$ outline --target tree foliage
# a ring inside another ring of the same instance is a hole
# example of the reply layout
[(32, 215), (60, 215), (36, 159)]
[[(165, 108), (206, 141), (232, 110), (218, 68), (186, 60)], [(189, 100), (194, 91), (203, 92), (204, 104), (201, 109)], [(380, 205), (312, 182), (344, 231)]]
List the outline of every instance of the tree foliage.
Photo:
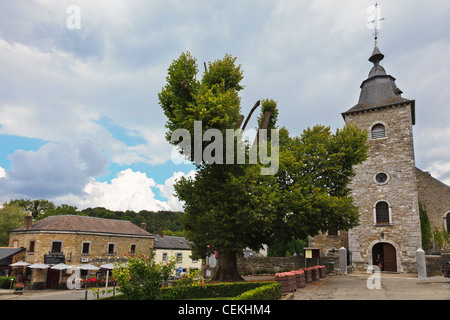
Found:
[(9, 243), (9, 231), (22, 227), (24, 223), (24, 219), (27, 214), (17, 203), (6, 204), (6, 202), (0, 210), (0, 247), (4, 246), (7, 247)]
[(127, 259), (127, 266), (123, 267), (115, 267), (113, 270), (112, 275), (116, 280), (125, 300), (153, 300), (157, 297), (160, 288), (163, 282), (169, 280), (170, 277), (174, 275), (176, 262), (175, 258), (163, 263), (156, 263), (153, 259), (153, 253), (147, 255), (140, 253), (130, 253), (126, 255)]
[(55, 207), (54, 203), (48, 200), (42, 199), (31, 200), (29, 199), (19, 199), (15, 200), (12, 200), (9, 202), (10, 204), (15, 203), (22, 207), (25, 211), (30, 213), (35, 220), (37, 217), (45, 212), (50, 209), (54, 209)]
[[(235, 164), (197, 163), (197, 175), (193, 178), (181, 178), (175, 186), (176, 195), (185, 203), (183, 221), (187, 238), (193, 242), (193, 254), (198, 257), (203, 257), (215, 251), (219, 252), (219, 276), (214, 280), (237, 280), (236, 256), (246, 247), (256, 250), (279, 239), (305, 238), (330, 229), (348, 229), (358, 224), (358, 213), (349, 194), (348, 184), (354, 176), (353, 166), (363, 161), (367, 152), (367, 134), (352, 126), (347, 126), (332, 133), (328, 127), (316, 126), (306, 130), (298, 137), (290, 137), (288, 131), (282, 127), (279, 133), (280, 142), (279, 171), (273, 175), (261, 175), (262, 164)], [(237, 93), (244, 88), (238, 83), (243, 79), (241, 66), (235, 64), (236, 60), (228, 55), (210, 64), (200, 80), (196, 78), (198, 71), (195, 58), (184, 52), (168, 69), (167, 83), (159, 95), (160, 104), (167, 117), (167, 140), (177, 146), (170, 138), (175, 129), (187, 129), (192, 136), (195, 121), (202, 121), (203, 129), (218, 129), (223, 133), (227, 129), (234, 129), (240, 118), (240, 99)], [(277, 103), (271, 99), (264, 99), (262, 105), (259, 123), (266, 112), (270, 112), (269, 129), (276, 128), (278, 114)], [(271, 148), (270, 137), (258, 147)], [(192, 154), (186, 154), (187, 158), (192, 160)], [(251, 147), (248, 143), (246, 149), (247, 154)], [(203, 149), (208, 145), (204, 142)], [(227, 272), (221, 273), (221, 268)]]
[[(75, 207), (66, 204), (56, 205), (51, 201), (43, 199), (37, 201), (28, 199), (16, 199), (4, 204), (5, 208), (9, 206), (17, 206), (23, 211), (29, 213), (35, 203), (46, 204), (45, 206), (40, 206), (36, 212), (39, 212), (36, 217), (33, 217), (35, 221), (40, 220), (49, 216), (58, 215), (81, 215), (108, 219), (127, 220), (138, 226), (142, 223), (146, 223), (146, 230), (153, 234), (157, 234), (166, 231), (167, 235), (173, 234), (179, 236), (183, 236), (184, 229), (181, 220), (183, 212), (165, 211), (154, 211), (142, 210), (138, 212), (132, 211), (115, 211), (107, 209), (103, 207), (89, 208), (81, 210)], [(24, 221), (19, 219), (17, 228), (23, 225)], [(2, 227), (0, 223), (1, 228), (9, 228), (6, 226)]]

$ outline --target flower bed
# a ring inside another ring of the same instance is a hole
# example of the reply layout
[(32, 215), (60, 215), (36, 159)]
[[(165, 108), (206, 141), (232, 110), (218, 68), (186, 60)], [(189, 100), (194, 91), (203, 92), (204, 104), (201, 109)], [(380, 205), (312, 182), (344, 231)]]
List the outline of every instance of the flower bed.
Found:
[(178, 286), (167, 288), (159, 288), (160, 293), (156, 299), (161, 300), (173, 300), (196, 299), (232, 298), (240, 300), (263, 299), (271, 300), (275, 298), (279, 299), (280, 288), (279, 284), (272, 282), (239, 282), (235, 283), (224, 283), (200, 285)]
[(287, 272), (277, 273), (274, 280), (281, 284), (281, 293), (287, 293), (295, 291), (298, 288), (303, 288), (306, 284), (319, 279), (325, 277), (325, 266), (315, 266), (302, 269), (294, 270)]
[(312, 274), (312, 268), (306, 268), (304, 269), (305, 275), (305, 282), (307, 283), (311, 283), (313, 281)]
[(320, 278), (324, 278), (326, 275), (326, 273), (325, 266), (319, 266), (319, 274)]
[(277, 273), (275, 276), (275, 281), (279, 283), (281, 286), (281, 292), (282, 294), (292, 292), (296, 290), (297, 288), (297, 284), (296, 275), (294, 271), (289, 271), (291, 272), (287, 272)]
[(306, 283), (305, 282), (305, 275), (304, 270), (300, 269), (299, 270), (295, 270), (292, 272), (294, 272), (296, 276), (296, 280), (297, 288), (301, 288), (305, 287)]

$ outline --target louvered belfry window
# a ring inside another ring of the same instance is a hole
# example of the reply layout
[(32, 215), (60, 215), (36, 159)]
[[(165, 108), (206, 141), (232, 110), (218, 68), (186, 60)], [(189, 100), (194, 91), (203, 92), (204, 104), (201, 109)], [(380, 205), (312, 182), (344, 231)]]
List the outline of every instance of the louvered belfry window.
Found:
[(389, 223), (389, 207), (388, 203), (384, 202), (385, 201), (381, 201), (376, 204), (376, 223), (383, 223), (381, 224)]
[(385, 129), (384, 125), (380, 124), (377, 124), (372, 127), (371, 134), (372, 139), (376, 139), (383, 138), (386, 136), (385, 133)]

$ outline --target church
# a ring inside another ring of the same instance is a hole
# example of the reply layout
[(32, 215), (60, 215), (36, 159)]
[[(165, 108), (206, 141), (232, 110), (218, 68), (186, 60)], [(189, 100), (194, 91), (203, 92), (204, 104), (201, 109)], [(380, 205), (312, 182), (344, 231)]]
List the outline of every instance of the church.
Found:
[(309, 239), (309, 246), (320, 248), (321, 256), (332, 256), (343, 246), (349, 253), (350, 266), (355, 270), (366, 271), (369, 266), (378, 264), (378, 260), (382, 261), (382, 271), (416, 273), (416, 250), (422, 247), (419, 205), (427, 210), (432, 229), (436, 226), (440, 231), (443, 227), (450, 233), (450, 187), (415, 166), (415, 157), (413, 135), (413, 127), (416, 123), (415, 100), (402, 97), (402, 91), (397, 87), (395, 78), (387, 73), (380, 63), (385, 57), (379, 49), (375, 37), (375, 46), (369, 60), (373, 65), (366, 79), (362, 82), (358, 103), (341, 114), (346, 124), (352, 123), (368, 131), (368, 142), (370, 146), (367, 160), (355, 167), (356, 174), (350, 186), (355, 205), (359, 208), (360, 217), (359, 226), (347, 231), (330, 231)]

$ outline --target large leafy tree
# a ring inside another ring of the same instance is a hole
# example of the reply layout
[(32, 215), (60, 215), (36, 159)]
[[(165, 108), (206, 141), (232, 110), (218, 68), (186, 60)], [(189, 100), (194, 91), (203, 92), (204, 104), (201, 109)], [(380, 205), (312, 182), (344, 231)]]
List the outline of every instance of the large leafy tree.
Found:
[(0, 208), (0, 247), (4, 246), (8, 246), (9, 240), (9, 232), (20, 227), (24, 225), (24, 219), (27, 214), (17, 203), (12, 203), (10, 204), (4, 203), (2, 208)]
[(34, 220), (35, 219), (39, 217), (39, 215), (44, 214), (47, 210), (54, 209), (55, 209), (55, 207), (54, 203), (48, 200), (42, 199), (33, 200), (27, 199), (15, 199), (17, 200), (12, 200), (8, 203), (13, 204), (17, 204), (21, 207), (27, 212), (31, 213), (31, 214)]
[[(235, 281), (241, 279), (237, 271), (236, 257), (246, 246), (256, 250), (279, 239), (303, 238), (331, 228), (347, 229), (356, 225), (358, 218), (357, 211), (352, 202), (347, 185), (354, 174), (352, 167), (365, 159), (367, 149), (366, 142), (367, 136), (355, 127), (349, 126), (332, 134), (329, 128), (318, 126), (304, 131), (300, 137), (290, 137), (287, 129), (281, 129), (279, 136), (280, 141), (279, 170), (272, 175), (261, 175), (262, 163), (223, 164), (195, 161), (197, 172), (195, 178), (179, 180), (175, 186), (176, 195), (185, 203), (183, 221), (187, 238), (192, 241), (194, 256), (203, 257), (215, 251), (219, 252), (218, 268), (213, 279), (220, 281)], [(236, 59), (228, 55), (209, 64), (200, 80), (197, 79), (198, 69), (196, 61), (189, 53), (183, 53), (168, 69), (167, 83), (158, 96), (167, 119), (167, 138), (173, 145), (179, 145), (179, 141), (172, 140), (172, 134), (178, 129), (187, 129), (194, 142), (195, 121), (202, 121), (202, 134), (209, 129), (217, 129), (225, 136), (226, 130), (238, 128), (243, 120), (241, 115), (239, 91), (243, 89), (239, 82), (243, 79), (241, 65), (236, 65)], [(275, 128), (278, 114), (276, 101), (267, 99), (262, 101), (258, 127)], [(258, 140), (258, 147), (269, 148), (269, 154), (273, 152), (270, 135), (264, 140)], [(182, 153), (191, 161), (195, 160), (193, 152), (182, 149)], [(209, 143), (202, 140), (202, 151), (209, 147)], [(252, 143), (246, 143), (244, 147), (248, 155)], [(193, 149), (199, 145), (192, 144)], [(249, 122), (247, 117), (244, 126)]]
[(276, 219), (272, 226), (273, 234), (276, 238), (288, 240), (293, 238), (301, 239), (331, 230), (347, 230), (357, 225), (359, 217), (358, 211), (353, 202), (348, 185), (351, 181), (355, 174), (353, 166), (360, 163), (366, 159), (368, 147), (367, 142), (367, 134), (355, 126), (349, 125), (332, 133), (328, 127), (318, 125), (307, 129), (298, 137), (290, 137), (288, 131), (284, 128), (280, 130), (280, 169), (275, 177), (279, 190)]

